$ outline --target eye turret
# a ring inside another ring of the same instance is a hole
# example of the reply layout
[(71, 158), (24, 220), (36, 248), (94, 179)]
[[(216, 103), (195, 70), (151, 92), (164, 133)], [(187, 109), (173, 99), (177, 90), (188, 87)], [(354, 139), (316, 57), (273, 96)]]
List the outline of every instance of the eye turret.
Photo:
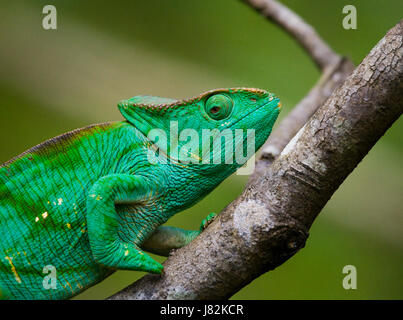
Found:
[(205, 110), (209, 117), (210, 117), (215, 120), (221, 120), (226, 118), (230, 115), (233, 108), (233, 103), (232, 99), (228, 96), (224, 94), (217, 94), (208, 98), (205, 104)]

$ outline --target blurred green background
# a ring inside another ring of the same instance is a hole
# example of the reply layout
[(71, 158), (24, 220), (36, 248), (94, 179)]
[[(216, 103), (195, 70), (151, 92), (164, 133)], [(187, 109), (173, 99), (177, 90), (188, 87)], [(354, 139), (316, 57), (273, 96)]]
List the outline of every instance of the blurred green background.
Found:
[[(61, 133), (93, 123), (122, 119), (116, 107), (116, 101), (140, 94), (147, 94), (178, 98), (190, 97), (211, 88), (242, 86), (265, 88), (279, 95), (284, 105), (281, 117), (285, 116), (318, 80), (319, 73), (310, 59), (289, 36), (241, 2), (234, 0), (212, 0), (86, 1), (80, 0), (28, 1), (2, 0), (0, 4), (0, 111), (0, 163), (5, 161), (34, 145)], [(233, 299), (326, 299), (330, 298), (353, 299), (403, 299), (403, 241), (402, 144), (403, 124), (400, 119), (385, 135), (334, 195), (314, 224), (305, 248), (279, 268), (262, 276), (234, 295)], [(401, 0), (322, 1), (318, 0), (288, 0), (283, 2), (314, 26), (335, 51), (349, 57), (357, 65), (386, 32), (402, 18), (403, 4)], [(172, 218), (168, 224), (195, 230), (207, 213), (220, 210), (239, 195), (248, 177), (234, 175), (196, 206)], [(102, 299), (114, 293), (145, 274), (140, 272), (119, 271), (101, 283), (81, 294), (75, 299)], [(357, 7), (358, 30), (344, 30), (342, 26), (342, 8), (350, 3)], [(51, 3), (57, 7), (57, 30), (43, 30), (42, 25), (42, 7)], [(357, 290), (346, 290), (342, 288), (343, 270), (344, 265), (354, 265), (357, 269)]]

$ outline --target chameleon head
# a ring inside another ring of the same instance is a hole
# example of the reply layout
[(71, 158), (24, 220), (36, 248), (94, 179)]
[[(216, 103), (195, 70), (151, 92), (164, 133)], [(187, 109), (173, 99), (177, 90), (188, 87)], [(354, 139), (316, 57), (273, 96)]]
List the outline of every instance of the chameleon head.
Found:
[(119, 103), (119, 108), (124, 117), (154, 143), (169, 159), (187, 164), (201, 164), (205, 167), (222, 167), (218, 170), (224, 170), (222, 165), (226, 165), (232, 172), (254, 154), (267, 139), (281, 108), (280, 100), (272, 94), (264, 90), (251, 88), (231, 88), (229, 89), (219, 89), (206, 92), (194, 98), (183, 100), (176, 100), (147, 96), (137, 96)]

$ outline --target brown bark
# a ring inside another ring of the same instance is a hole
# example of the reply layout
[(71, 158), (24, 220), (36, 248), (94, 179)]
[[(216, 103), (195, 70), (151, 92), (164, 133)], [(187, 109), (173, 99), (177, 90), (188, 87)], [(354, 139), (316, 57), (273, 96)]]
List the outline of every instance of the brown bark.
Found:
[(231, 203), (207, 229), (190, 244), (174, 252), (164, 264), (163, 276), (147, 275), (109, 299), (219, 299), (228, 298), (260, 275), (279, 266), (304, 246), (311, 224), (338, 187), (403, 111), (403, 64), (402, 57), (403, 19), (392, 29), (385, 36), (346, 80), (315, 113), (272, 163), (268, 166), (267, 159), (258, 160), (259, 173), (255, 174), (241, 196)]

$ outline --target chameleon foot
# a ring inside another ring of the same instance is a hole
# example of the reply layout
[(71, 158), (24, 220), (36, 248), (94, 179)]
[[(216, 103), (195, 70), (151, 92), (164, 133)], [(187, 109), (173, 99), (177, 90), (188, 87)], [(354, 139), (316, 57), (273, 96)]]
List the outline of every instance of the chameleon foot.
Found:
[(127, 269), (132, 270), (143, 271), (152, 273), (157, 274), (161, 274), (163, 270), (163, 266), (152, 258), (146, 253), (141, 250), (134, 250), (132, 251), (126, 250), (123, 258), (122, 256), (119, 257), (115, 256), (116, 260), (114, 261), (120, 261), (116, 265), (117, 268), (122, 269)]
[(214, 213), (210, 213), (206, 218), (202, 220), (200, 227), (200, 232), (201, 232), (207, 228), (208, 226), (209, 225), (214, 221), (217, 216), (218, 215)]
[(143, 271), (150, 272), (148, 273), (161, 274), (163, 271), (163, 265), (153, 259), (147, 254), (142, 251), (139, 250), (138, 254), (141, 262), (138, 266), (139, 269)]

